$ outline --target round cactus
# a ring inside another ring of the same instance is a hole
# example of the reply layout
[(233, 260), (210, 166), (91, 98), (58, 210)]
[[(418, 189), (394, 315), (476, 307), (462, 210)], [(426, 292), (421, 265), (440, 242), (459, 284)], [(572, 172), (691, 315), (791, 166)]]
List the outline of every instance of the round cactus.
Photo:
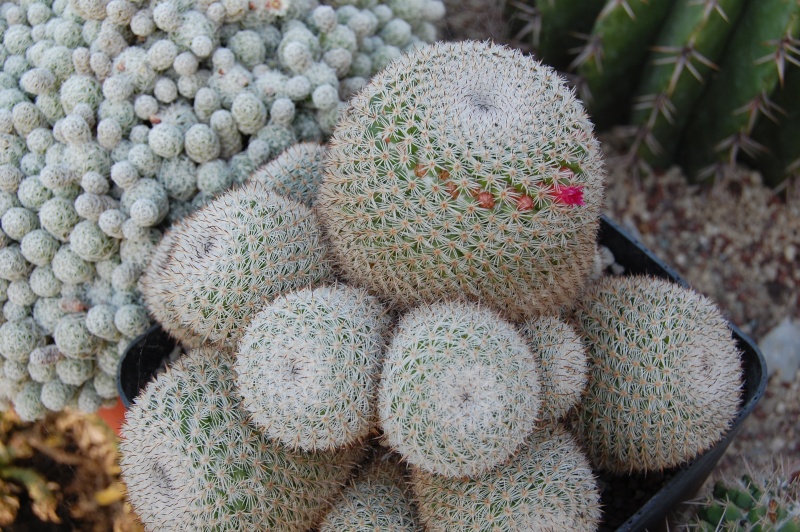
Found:
[(538, 371), (534, 359), (520, 334), (494, 311), (466, 302), (452, 302), (420, 307), (403, 316), (386, 354), (379, 392), (379, 417), (387, 442), (410, 463), (430, 472), (453, 477), (481, 474), (509, 457), (534, 428), (541, 401)]
[(231, 358), (227, 354), (206, 348), (189, 352), (147, 387), (127, 413), (121, 445), (121, 469), (131, 503), (148, 529), (177, 528), (191, 530), (209, 529), (238, 530), (306, 531), (316, 523), (327, 506), (339, 493), (351, 470), (351, 465), (360, 453), (354, 449), (323, 453), (294, 452), (268, 439), (253, 426), (237, 398)]
[(306, 142), (296, 144), (284, 151), (280, 156), (253, 172), (249, 179), (263, 183), (268, 187), (285, 196), (309, 206), (314, 204), (318, 188), (322, 181), (323, 175), (323, 163), (326, 150), (324, 146), (317, 143)]
[(239, 345), (236, 364), (237, 382), (246, 408), (252, 415), (254, 424), (264, 428), (266, 435), (290, 447), (309, 451), (347, 446), (367, 436), (375, 421), (377, 382), (380, 371), (382, 336), (389, 323), (380, 303), (361, 289), (339, 286), (300, 290), (276, 299), (252, 319)]
[(371, 532), (375, 531), (398, 532), (418, 532), (422, 529), (407, 490), (402, 466), (389, 456), (385, 456), (375, 459), (362, 474), (356, 477), (336, 502), (319, 526), (319, 532)]
[(542, 418), (552, 420), (559, 420), (574, 406), (578, 404), (588, 381), (588, 356), (586, 348), (572, 326), (555, 317), (541, 317), (528, 320), (522, 324), (521, 330), (537, 362), (541, 377), (541, 392), (543, 399)]
[(526, 441), (524, 446), (507, 462), (474, 478), (452, 478), (431, 474), (416, 468), (412, 469), (412, 486), (422, 521), (429, 532), (460, 532), (464, 530), (511, 532), (526, 530), (596, 530), (600, 521), (599, 489), (587, 459), (575, 440), (562, 426), (552, 424), (538, 428)]
[(190, 345), (198, 345), (205, 340), (215, 342), (236, 341), (252, 315), (279, 294), (319, 282), (329, 276), (330, 270), (325, 260), (326, 248), (320, 240), (320, 232), (314, 214), (305, 206), (277, 195), (258, 183), (253, 182), (224, 193), (173, 226), (161, 241), (140, 281), (141, 289), (146, 303), (153, 315), (169, 332)]
[(586, 443), (590, 456), (597, 467), (618, 473), (657, 471), (681, 464), (719, 441), (737, 413), (742, 385), (740, 353), (720, 312), (710, 300), (692, 290), (668, 281), (644, 276), (606, 277), (597, 282), (583, 298), (576, 314), (579, 331), (589, 349), (590, 368), (588, 388), (579, 406), (579, 434)]
[(353, 99), (333, 135), (318, 205), (334, 251), (348, 278), (390, 297), (402, 308), (447, 297), (466, 297), (485, 301), (515, 321), (571, 304), (581, 290), (592, 264), (602, 196), (603, 168), (598, 144), (592, 135), (592, 125), (577, 99), (553, 70), (513, 50), (484, 42), (441, 43), (417, 50), (392, 63)]

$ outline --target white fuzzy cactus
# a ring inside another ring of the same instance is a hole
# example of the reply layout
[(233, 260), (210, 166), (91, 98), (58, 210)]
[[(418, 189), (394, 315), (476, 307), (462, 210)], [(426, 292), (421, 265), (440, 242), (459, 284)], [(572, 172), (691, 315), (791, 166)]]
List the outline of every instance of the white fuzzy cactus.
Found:
[(382, 350), (382, 337), (388, 325), (388, 320), (380, 303), (361, 289), (339, 285), (300, 290), (278, 298), (253, 318), (239, 344), (236, 363), (237, 383), (246, 408), (251, 414), (254, 423), (262, 428), (268, 436), (290, 447), (310, 451), (348, 446), (367, 436), (375, 423), (376, 397)]
[(432, 473), (453, 477), (478, 475), (509, 458), (532, 430), (541, 407), (540, 378), (535, 360), (520, 333), (496, 312), (471, 303), (451, 302), (419, 307), (402, 316), (387, 351), (379, 391), (379, 416), (385, 439), (407, 462)]

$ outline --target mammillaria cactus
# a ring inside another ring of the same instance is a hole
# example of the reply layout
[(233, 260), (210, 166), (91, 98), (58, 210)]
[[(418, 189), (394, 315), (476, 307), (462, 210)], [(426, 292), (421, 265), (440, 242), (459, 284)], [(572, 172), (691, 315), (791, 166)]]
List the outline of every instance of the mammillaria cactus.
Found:
[(338, 285), (299, 290), (277, 298), (253, 318), (239, 343), (235, 368), (239, 390), (255, 424), (270, 437), (290, 447), (309, 451), (333, 449), (353, 444), (367, 436), (375, 423), (378, 381), (383, 343), (382, 337), (388, 325), (388, 319), (381, 304), (362, 289)]
[(536, 363), (520, 333), (495, 312), (472, 303), (458, 301), (419, 307), (402, 316), (386, 354), (379, 392), (379, 417), (386, 441), (408, 462), (430, 472), (453, 477), (478, 475), (508, 458), (534, 428), (541, 402), (539, 378)]
[(418, 532), (422, 529), (413, 506), (401, 465), (388, 454), (374, 459), (365, 471), (353, 480), (350, 486), (344, 491), (323, 520), (319, 527), (320, 532), (371, 532), (375, 531), (398, 532)]
[(326, 149), (323, 145), (317, 143), (306, 142), (293, 145), (275, 159), (258, 169), (250, 175), (249, 179), (262, 182), (268, 187), (285, 196), (310, 206), (314, 205), (318, 188), (323, 178), (323, 165)]
[(181, 341), (196, 346), (206, 340), (214, 342), (236, 342), (253, 314), (279, 294), (322, 281), (329, 275), (330, 270), (325, 260), (326, 248), (320, 240), (320, 233), (315, 216), (307, 207), (277, 194), (258, 182), (250, 182), (215, 198), (210, 203), (173, 225), (163, 238), (139, 283), (148, 308), (163, 327)]
[(347, 277), (404, 307), (448, 297), (465, 297), (484, 301), (516, 320), (571, 304), (580, 291), (593, 262), (603, 178), (601, 156), (589, 122), (580, 104), (554, 71), (510, 49), (485, 43), (440, 43), (417, 50), (392, 63), (353, 98), (330, 143), (325, 179), (317, 203), (334, 251)]
[(747, 472), (741, 475), (728, 472), (715, 482), (710, 494), (702, 500), (694, 501), (691, 507), (697, 511), (689, 526), (694, 529), (706, 532), (734, 530), (795, 532), (800, 531), (800, 477), (797, 472), (789, 472), (786, 462), (774, 458), (757, 467), (747, 466)]
[(128, 412), (123, 430), (121, 469), (131, 502), (148, 529), (305, 531), (314, 525), (340, 491), (360, 453), (358, 447), (327, 453), (294, 452), (268, 439), (250, 422), (234, 388), (233, 360), (229, 354), (205, 348), (187, 353), (147, 387)]
[(579, 331), (589, 349), (590, 364), (588, 389), (580, 404), (578, 430), (595, 465), (600, 468), (619, 473), (658, 471), (683, 463), (715, 444), (724, 434), (737, 412), (742, 382), (740, 355), (721, 313), (711, 301), (692, 290), (664, 280), (642, 276), (627, 277), (606, 277), (596, 283), (582, 300), (576, 314)]
[(587, 459), (573, 437), (562, 426), (549, 424), (537, 428), (512, 459), (475, 477), (453, 478), (428, 473), (418, 468), (412, 468), (412, 486), (422, 521), (429, 532), (460, 532), (466, 530), (512, 532), (527, 530), (596, 530), (601, 516), (598, 486)]
[(543, 317), (527, 320), (520, 329), (538, 364), (543, 402), (541, 417), (551, 420), (559, 420), (574, 406), (578, 404), (588, 382), (588, 356), (587, 349), (572, 326), (555, 317)]

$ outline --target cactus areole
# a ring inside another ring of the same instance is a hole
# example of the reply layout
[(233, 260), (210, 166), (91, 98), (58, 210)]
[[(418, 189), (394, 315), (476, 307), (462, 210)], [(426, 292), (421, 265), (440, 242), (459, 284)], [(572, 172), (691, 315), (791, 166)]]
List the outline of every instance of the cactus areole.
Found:
[(318, 204), (334, 250), (347, 277), (387, 296), (400, 308), (451, 296), (480, 300), (504, 311), (511, 320), (552, 311), (575, 300), (591, 267), (602, 196), (603, 170), (599, 147), (583, 107), (553, 70), (514, 50), (486, 42), (439, 43), (417, 50), (394, 61), (355, 97), (334, 132)]

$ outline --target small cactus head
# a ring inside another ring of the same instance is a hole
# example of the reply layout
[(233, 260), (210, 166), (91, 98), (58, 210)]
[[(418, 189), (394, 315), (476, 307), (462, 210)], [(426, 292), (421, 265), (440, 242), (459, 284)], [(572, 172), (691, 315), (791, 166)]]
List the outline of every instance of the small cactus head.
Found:
[(681, 464), (717, 443), (726, 432), (738, 410), (742, 384), (740, 355), (729, 329), (717, 307), (709, 300), (695, 291), (665, 280), (642, 276), (606, 277), (597, 282), (582, 299), (576, 314), (576, 322), (585, 344), (589, 347), (590, 370), (588, 387), (578, 408), (580, 421), (576, 424), (596, 467), (619, 473), (658, 471)]
[(509, 48), (486, 43), (460, 42), (421, 47), (393, 62), (354, 97), (333, 135), (317, 204), (333, 249), (347, 277), (389, 298), (402, 309), (451, 297), (481, 300), (516, 321), (543, 313), (551, 314), (575, 302), (592, 267), (604, 176), (600, 151), (585, 110), (555, 71)]
[(235, 343), (252, 315), (279, 294), (316, 283), (326, 278), (331, 272), (325, 259), (326, 247), (322, 244), (316, 217), (307, 207), (279, 195), (257, 182), (251, 182), (222, 194), (176, 224), (164, 235), (140, 281), (140, 287), (149, 310), (167, 331), (186, 344), (198, 346), (204, 341)]

